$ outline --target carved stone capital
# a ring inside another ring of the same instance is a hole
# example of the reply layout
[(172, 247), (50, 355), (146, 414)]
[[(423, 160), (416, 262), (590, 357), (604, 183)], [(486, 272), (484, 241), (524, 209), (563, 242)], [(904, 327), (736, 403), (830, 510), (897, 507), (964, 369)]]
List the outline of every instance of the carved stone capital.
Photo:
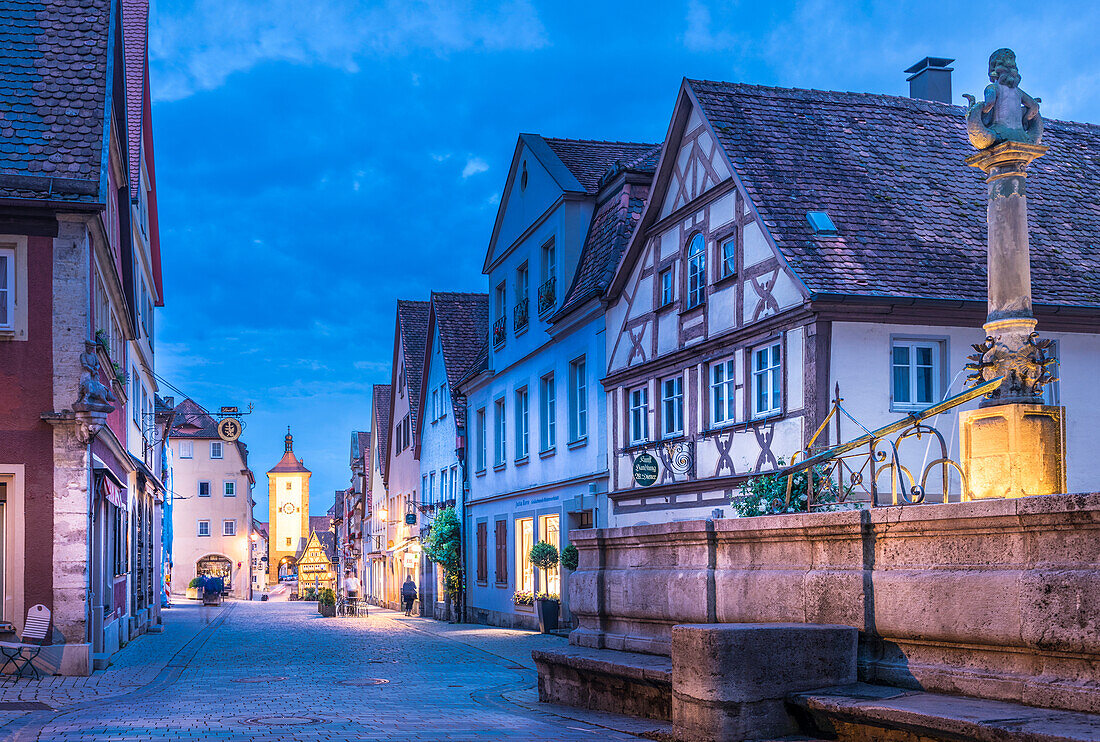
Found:
[(968, 165), (979, 168), (987, 174), (987, 183), (998, 179), (1013, 176), (1026, 177), (1026, 168), (1034, 160), (1046, 153), (1048, 147), (1041, 145), (1007, 141), (978, 152), (964, 160)]
[(1040, 338), (1034, 330), (1037, 321), (1033, 318), (1013, 318), (987, 322), (984, 327), (987, 334), (985, 342), (972, 345), (976, 353), (968, 357), (970, 362), (965, 367), (971, 372), (966, 382), (972, 386), (1001, 377), (1005, 381), (980, 403), (981, 408), (1008, 403), (1021, 404), (1035, 404), (1041, 401), (1044, 386), (1055, 380), (1047, 368), (1055, 361), (1047, 352), (1053, 341)]

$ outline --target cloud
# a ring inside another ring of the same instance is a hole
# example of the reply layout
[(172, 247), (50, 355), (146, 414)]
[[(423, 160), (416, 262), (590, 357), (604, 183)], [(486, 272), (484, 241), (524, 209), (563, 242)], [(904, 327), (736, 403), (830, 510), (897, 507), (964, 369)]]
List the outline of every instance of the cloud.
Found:
[[(506, 0), (492, 4), (473, 1), (446, 3), (435, 0), (389, 0), (369, 6), (335, 0), (252, 0), (237, 2), (218, 0), (193, 0), (181, 4), (161, 2), (151, 15), (150, 50), (154, 99), (160, 101), (181, 100), (199, 91), (217, 88), (232, 74), (247, 71), (264, 62), (277, 61), (326, 66), (349, 72), (359, 71), (362, 61), (424, 53), (439, 55), (471, 51), (535, 50), (548, 45), (545, 29), (529, 0)], [(413, 74), (413, 85), (420, 84), (419, 75)]]
[(691, 0), (688, 5), (685, 30), (682, 39), (685, 47), (691, 51), (702, 52), (711, 52), (729, 50), (735, 47), (739, 41), (735, 35), (725, 30), (715, 31), (710, 8), (704, 3), (699, 0)]
[(467, 159), (467, 161), (461, 173), (463, 180), (472, 176), (489, 170), (489, 166), (481, 157), (472, 156)]

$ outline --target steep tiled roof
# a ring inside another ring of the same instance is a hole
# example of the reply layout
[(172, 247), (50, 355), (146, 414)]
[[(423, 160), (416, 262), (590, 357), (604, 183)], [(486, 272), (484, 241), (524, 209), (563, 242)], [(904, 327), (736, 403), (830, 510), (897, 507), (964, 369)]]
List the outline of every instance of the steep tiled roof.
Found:
[(467, 293), (433, 292), (431, 300), (435, 321), (439, 332), (447, 379), (456, 416), (456, 425), (463, 426), (465, 410), (457, 403), (458, 385), (488, 346), (489, 318), (488, 294)]
[(333, 527), (333, 519), (331, 515), (326, 514), (321, 516), (309, 516), (309, 527), (311, 531), (315, 531), (319, 533), (331, 532)]
[(303, 462), (296, 457), (293, 451), (292, 444), (293, 440), (288, 426), (288, 432), (285, 438), (285, 447), (284, 454), (274, 467), (268, 470), (268, 473), (310, 473), (309, 469), (305, 467)]
[(269, 538), (268, 522), (253, 520), (253, 529), (261, 536), (265, 539)]
[[(611, 282), (623, 253), (640, 221), (649, 191), (648, 184), (624, 183), (619, 191), (600, 205), (591, 221), (576, 272), (556, 317), (562, 316), (592, 297), (602, 295)], [(637, 171), (652, 174), (656, 163), (648, 165), (649, 171)]]
[(427, 328), (430, 303), (426, 301), (399, 300), (397, 312), (409, 397), (412, 430), (417, 430), (418, 402), (421, 386), (425, 350), (427, 339)]
[[(985, 301), (986, 297), (986, 187), (983, 173), (963, 162), (976, 151), (969, 145), (962, 108), (923, 100), (868, 94), (782, 89), (718, 82), (688, 81), (781, 252), (811, 293)], [(1100, 126), (1046, 119), (1043, 143), (1051, 149), (1029, 167), (1028, 190), (1033, 295), (1036, 303), (1100, 307), (1100, 239)], [(805, 217), (808, 211), (827, 211), (838, 229), (837, 236), (814, 235)]]
[(542, 138), (590, 195), (598, 191), (601, 179), (608, 170), (618, 162), (624, 165), (646, 161), (646, 157), (652, 157), (654, 165), (661, 145), (641, 143)]
[(176, 406), (169, 435), (175, 438), (210, 439), (215, 439), (219, 438), (216, 428), (216, 420), (201, 407), (188, 397)]
[(108, 46), (111, 3), (107, 0), (53, 0), (49, 3), (13, 0), (4, 4), (0, 16), (0, 48), (4, 49), (0, 75), (0, 196), (65, 200), (95, 200), (102, 167), (105, 100), (107, 86)]
[(391, 386), (382, 384), (374, 384), (372, 391), (372, 409), (373, 425), (372, 430), (375, 437), (374, 455), (376, 461), (375, 465), (380, 471), (384, 470), (388, 442)]
[(122, 11), (126, 89), (127, 93), (127, 112), (129, 175), (132, 194), (137, 194), (140, 183), (140, 154), (142, 135), (142, 121), (144, 109), (144, 89), (146, 78), (146, 56), (147, 52), (149, 0), (122, 0)]

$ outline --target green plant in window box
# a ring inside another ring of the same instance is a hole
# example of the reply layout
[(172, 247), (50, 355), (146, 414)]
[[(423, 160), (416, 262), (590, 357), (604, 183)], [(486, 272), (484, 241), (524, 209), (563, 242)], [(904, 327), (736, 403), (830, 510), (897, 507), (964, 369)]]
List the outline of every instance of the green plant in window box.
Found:
[(576, 546), (572, 544), (569, 544), (561, 550), (560, 562), (562, 566), (571, 571), (575, 571), (579, 563), (579, 555)]
[(95, 337), (96, 342), (101, 349), (110, 357), (110, 350), (109, 339), (105, 330), (96, 330)]
[(125, 371), (121, 368), (117, 362), (113, 362), (114, 375), (116, 380), (120, 385), (125, 386), (127, 382), (128, 376)]
[[(808, 512), (807, 473), (812, 477), (812, 487), (815, 494), (814, 512), (826, 512), (861, 509), (863, 503), (844, 501), (853, 488), (850, 484), (843, 493), (826, 471), (824, 467), (819, 465), (790, 475), (790, 499), (787, 499), (788, 477), (777, 473), (752, 477), (743, 482), (738, 495), (730, 500), (739, 517), (799, 513)], [(786, 466), (784, 458), (777, 461), (779, 467)]]

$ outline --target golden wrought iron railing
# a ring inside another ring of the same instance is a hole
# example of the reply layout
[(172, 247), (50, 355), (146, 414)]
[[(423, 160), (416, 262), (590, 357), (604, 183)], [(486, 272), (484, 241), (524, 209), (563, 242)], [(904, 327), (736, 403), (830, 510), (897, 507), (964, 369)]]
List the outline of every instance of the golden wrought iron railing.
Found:
[[(805, 449), (794, 456), (791, 464), (780, 468), (771, 476), (786, 477), (786, 499), (782, 512), (790, 505), (796, 474), (804, 473), (808, 511), (848, 503), (864, 502), (874, 506), (924, 503), (930, 476), (937, 472), (942, 496), (947, 502), (951, 469), (958, 473), (961, 483), (961, 499), (966, 500), (969, 494), (965, 473), (959, 463), (949, 457), (949, 447), (943, 435), (927, 421), (970, 401), (989, 394), (1001, 385), (1003, 376), (973, 387), (940, 402), (873, 431), (868, 430), (843, 407), (838, 387), (829, 413), (817, 429)], [(815, 443), (832, 421), (836, 427), (836, 439), (840, 440), (840, 421), (843, 416), (864, 430), (864, 434), (852, 440), (813, 453)], [(904, 465), (900, 451), (906, 441), (928, 439), (925, 456), (919, 468)], [(882, 485), (883, 475), (888, 475), (889, 489)], [(889, 491), (889, 499), (884, 503), (881, 497)], [(930, 449), (935, 457), (928, 459)]]

